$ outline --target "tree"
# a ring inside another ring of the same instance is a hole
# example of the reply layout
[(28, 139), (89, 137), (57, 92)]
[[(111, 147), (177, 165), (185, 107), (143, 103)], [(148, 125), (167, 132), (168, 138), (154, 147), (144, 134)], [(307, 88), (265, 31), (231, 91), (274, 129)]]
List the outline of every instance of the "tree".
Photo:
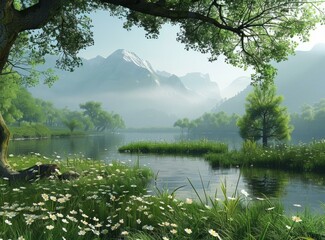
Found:
[(182, 118), (184, 119), (179, 119), (175, 122), (173, 126), (176, 127), (182, 128), (181, 129), (183, 135), (184, 129), (187, 129), (185, 128), (189, 129), (190, 123), (189, 119), (187, 118)]
[(17, 97), (20, 87), (19, 83), (19, 79), (20, 79), (18, 74), (9, 74), (0, 78), (0, 87), (1, 91), (0, 100), (0, 112), (3, 113), (3, 116), (7, 123), (11, 123), (21, 118), (22, 117), (22, 113), (17, 109), (14, 103), (14, 102)]
[(46, 116), (45, 115), (42, 110), (41, 106), (37, 104), (37, 102), (35, 98), (33, 98), (32, 94), (29, 92), (23, 87), (22, 86), (19, 90), (19, 97), (13, 100), (13, 106), (14, 104), (16, 109), (22, 113), (22, 117), (18, 119), (19, 124), (22, 121), (30, 123), (34, 123), (39, 122), (37, 123), (43, 122)]
[[(165, 23), (178, 24), (181, 29), (177, 40), (185, 44), (186, 49), (192, 49), (211, 54), (210, 60), (213, 61), (223, 54), (229, 64), (246, 68), (252, 66), (256, 72), (254, 79), (263, 78), (270, 81), (274, 76), (276, 71), (270, 64), (272, 60), (281, 61), (294, 51), (296, 44), (294, 39), (308, 40), (308, 33), (322, 18), (321, 3), (305, 1), (277, 0), (242, 0), (238, 1), (228, 0), (216, 0), (207, 1), (199, 0), (192, 1), (176, 0), (66, 0), (0, 0), (0, 73), (4, 73), (4, 68), (13, 70), (23, 61), (33, 65), (43, 61), (44, 54), (51, 54), (60, 56), (56, 65), (64, 69), (71, 70), (82, 63), (77, 56), (78, 52), (93, 43), (90, 20), (88, 16), (89, 12), (99, 9), (107, 10), (113, 15), (126, 19), (125, 27), (129, 29), (133, 26), (143, 27), (147, 32), (149, 37), (157, 38), (161, 25)], [(0, 175), (10, 178), (21, 178), (25, 173), (18, 173), (9, 170), (6, 157), (10, 133), (1, 114), (0, 116)], [(35, 85), (34, 78), (37, 74), (33, 71), (24, 80)], [(49, 77), (46, 81), (52, 81), (53, 77)]]
[(80, 104), (80, 108), (84, 110), (83, 114), (88, 117), (91, 120), (97, 131), (103, 131), (108, 129), (109, 130), (114, 131), (119, 128), (124, 128), (125, 126), (124, 122), (120, 115), (112, 113), (105, 111), (101, 108), (101, 103), (92, 101), (89, 101), (84, 104)]
[(71, 133), (77, 128), (81, 126), (81, 124), (78, 120), (74, 119), (73, 119), (69, 121), (67, 120), (63, 121), (64, 125), (68, 127)]
[(240, 129), (240, 134), (243, 139), (248, 140), (257, 141), (261, 139), (264, 147), (266, 147), (269, 139), (282, 140), (289, 139), (293, 128), (289, 123), (290, 119), (285, 107), (281, 107), (280, 105), (283, 99), (282, 97), (276, 95), (276, 88), (274, 84), (265, 84), (261, 85), (256, 85), (252, 93), (247, 96), (246, 112), (243, 117), (239, 119), (237, 123)]

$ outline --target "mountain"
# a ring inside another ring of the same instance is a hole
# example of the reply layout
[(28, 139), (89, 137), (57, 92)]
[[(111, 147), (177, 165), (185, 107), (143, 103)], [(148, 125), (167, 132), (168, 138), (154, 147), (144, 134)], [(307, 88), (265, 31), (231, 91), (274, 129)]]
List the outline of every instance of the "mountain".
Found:
[[(83, 66), (77, 69), (73, 72), (68, 72), (56, 69), (55, 72), (59, 78), (50, 89), (44, 85), (39, 85), (28, 90), (36, 97), (51, 101), (58, 107), (68, 107), (71, 109), (79, 109), (79, 104), (89, 101), (97, 101), (102, 102), (103, 109), (116, 112), (122, 115), (128, 127), (145, 127), (172, 126), (175, 121), (179, 118), (187, 117), (192, 118), (197, 117), (206, 111), (210, 111), (213, 107), (221, 98), (217, 84), (210, 81), (207, 75), (203, 81), (199, 73), (192, 74), (192, 85), (197, 87), (190, 88), (185, 84), (182, 79), (175, 75), (155, 70), (148, 61), (143, 60), (134, 53), (121, 49), (114, 52), (106, 58), (99, 56), (89, 60), (83, 58)], [(49, 55), (46, 60), (46, 65), (41, 68), (52, 68), (55, 63), (55, 57)]]
[[(273, 65), (278, 69), (278, 74), (275, 80), (277, 87), (277, 93), (284, 97), (283, 105), (286, 106), (291, 113), (296, 112), (300, 112), (301, 108), (304, 104), (313, 104), (319, 101), (320, 99), (325, 98), (325, 45), (319, 45), (308, 51), (297, 51), (294, 56), (290, 56), (288, 60)], [(246, 97), (251, 90), (250, 85), (242, 92), (218, 105), (215, 111), (225, 111), (229, 113), (238, 113), (240, 114), (244, 112), (245, 100)]]
[(189, 73), (184, 76), (180, 77), (181, 80), (184, 85), (189, 89), (203, 96), (205, 96), (211, 99), (214, 99), (219, 100), (221, 97), (221, 95), (219, 87), (216, 82), (212, 82), (208, 74), (204, 74), (197, 72), (193, 73)]
[(232, 81), (226, 88), (222, 89), (222, 95), (223, 99), (228, 99), (236, 95), (245, 89), (250, 83), (251, 79), (248, 77), (239, 77)]

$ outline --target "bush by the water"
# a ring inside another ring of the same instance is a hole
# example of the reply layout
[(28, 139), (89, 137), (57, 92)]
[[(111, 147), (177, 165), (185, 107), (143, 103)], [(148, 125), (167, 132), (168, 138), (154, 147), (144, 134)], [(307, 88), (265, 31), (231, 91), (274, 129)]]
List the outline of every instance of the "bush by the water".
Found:
[(80, 173), (80, 179), (72, 181), (60, 181), (54, 176), (49, 180), (43, 180), (22, 184), (9, 184), (6, 179), (0, 181), (1, 190), (0, 205), (0, 238), (5, 239), (35, 240), (48, 239), (109, 239), (120, 240), (124, 239), (177, 240), (207, 240), (220, 239), (224, 240), (245, 239), (322, 239), (325, 233), (325, 216), (308, 215), (307, 211), (300, 214), (286, 215), (279, 204), (271, 202), (266, 198), (252, 199), (244, 189), (237, 193), (227, 193), (226, 186), (222, 186), (223, 199), (213, 198), (201, 198), (198, 202), (188, 198), (183, 200), (177, 199), (175, 195), (160, 191), (155, 196), (146, 188), (152, 175), (150, 170), (141, 168), (137, 164), (133, 166), (118, 162), (107, 164), (93, 160), (89, 161), (80, 159), (76, 157), (61, 161), (59, 155), (52, 161), (36, 153), (31, 156), (10, 158), (10, 163), (18, 169), (42, 162), (54, 162), (60, 165), (63, 171), (72, 170)]

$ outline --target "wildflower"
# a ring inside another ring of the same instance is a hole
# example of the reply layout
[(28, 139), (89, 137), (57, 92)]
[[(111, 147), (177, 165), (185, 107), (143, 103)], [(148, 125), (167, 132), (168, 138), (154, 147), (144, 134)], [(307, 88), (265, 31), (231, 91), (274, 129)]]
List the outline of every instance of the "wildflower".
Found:
[(10, 220), (6, 219), (5, 222), (6, 224), (11, 225), (12, 225), (12, 222)]
[(168, 237), (164, 237), (161, 239), (165, 240), (169, 240), (169, 238)]
[(102, 180), (103, 178), (103, 177), (99, 175), (100, 176), (97, 176), (98, 181), (99, 180)]
[(192, 230), (188, 228), (184, 229), (184, 230), (187, 234), (191, 234), (192, 232)]
[(29, 225), (31, 225), (34, 221), (34, 219), (30, 217), (29, 216), (26, 220), (26, 224)]
[(70, 214), (74, 214), (73, 215), (78, 213), (74, 210), (72, 210), (71, 209)]
[(53, 225), (49, 225), (45, 227), (49, 230), (55, 229), (54, 228), (54, 226)]
[(171, 227), (177, 227), (177, 224), (173, 223), (169, 225), (171, 225)]
[(86, 234), (87, 233), (83, 230), (80, 230), (78, 233), (78, 235), (82, 236)]
[(136, 220), (137, 224), (141, 224), (141, 220), (139, 219)]
[(177, 232), (177, 230), (175, 229), (173, 229), (169, 231), (173, 234), (176, 234)]
[(63, 218), (61, 221), (64, 223), (68, 224), (69, 223), (67, 219)]
[(193, 200), (189, 198), (186, 198), (186, 204), (192, 204), (193, 202)]
[(208, 231), (210, 235), (219, 239), (220, 240), (221, 240), (221, 238), (219, 234), (214, 230), (213, 229), (209, 229), (209, 231)]
[(153, 231), (154, 229), (154, 227), (150, 225), (145, 225), (141, 228), (146, 230)]
[(14, 157), (14, 155), (13, 154), (9, 154), (9, 157)]
[(50, 219), (54, 220), (53, 221), (57, 220), (57, 216), (53, 214), (49, 214)]
[(65, 232), (67, 232), (67, 229), (63, 227), (62, 226), (62, 230)]
[(297, 222), (297, 223), (302, 221), (302, 219), (298, 216), (292, 216), (292, 220), (295, 222)]
[(59, 198), (58, 197), (57, 202), (62, 203), (66, 202), (66, 198), (62, 197), (63, 198)]
[(127, 231), (123, 231), (122, 230), (121, 235), (126, 236), (129, 234)]
[(265, 209), (268, 211), (269, 211), (273, 210), (275, 207), (271, 207), (269, 208)]
[(286, 225), (285, 227), (289, 230), (291, 229), (291, 226)]
[(246, 197), (250, 196), (249, 195), (247, 191), (243, 189), (242, 188), (241, 193)]
[(55, 196), (50, 196), (50, 201), (51, 199), (54, 203), (57, 199)]
[(19, 236), (17, 240), (24, 240), (26, 239), (22, 236), (20, 236), (20, 238)]

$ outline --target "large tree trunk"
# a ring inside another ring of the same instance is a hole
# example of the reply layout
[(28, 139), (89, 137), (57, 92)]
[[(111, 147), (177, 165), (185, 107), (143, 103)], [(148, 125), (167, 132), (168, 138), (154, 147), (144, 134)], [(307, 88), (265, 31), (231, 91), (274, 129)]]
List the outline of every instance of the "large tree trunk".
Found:
[[(37, 29), (43, 26), (52, 18), (62, 5), (64, 1), (60, 0), (41, 0), (26, 9), (19, 11), (14, 8), (13, 0), (0, 0), (0, 77), (7, 63), (10, 51), (17, 37), (19, 32), (32, 29)], [(0, 177), (5, 178), (11, 181), (24, 180), (30, 180), (51, 175), (58, 167), (54, 164), (45, 164), (38, 166), (33, 166), (27, 169), (19, 171), (14, 171), (10, 166), (7, 160), (9, 139), (10, 139), (10, 132), (0, 112)]]
[(8, 179), (10, 181), (22, 181), (20, 180), (29, 181), (43, 177), (47, 177), (55, 173), (58, 166), (54, 164), (48, 164), (36, 165), (24, 170), (19, 171), (15, 171), (11, 169), (9, 164), (7, 160), (10, 135), (10, 132), (1, 114), (0, 115), (0, 177)]

